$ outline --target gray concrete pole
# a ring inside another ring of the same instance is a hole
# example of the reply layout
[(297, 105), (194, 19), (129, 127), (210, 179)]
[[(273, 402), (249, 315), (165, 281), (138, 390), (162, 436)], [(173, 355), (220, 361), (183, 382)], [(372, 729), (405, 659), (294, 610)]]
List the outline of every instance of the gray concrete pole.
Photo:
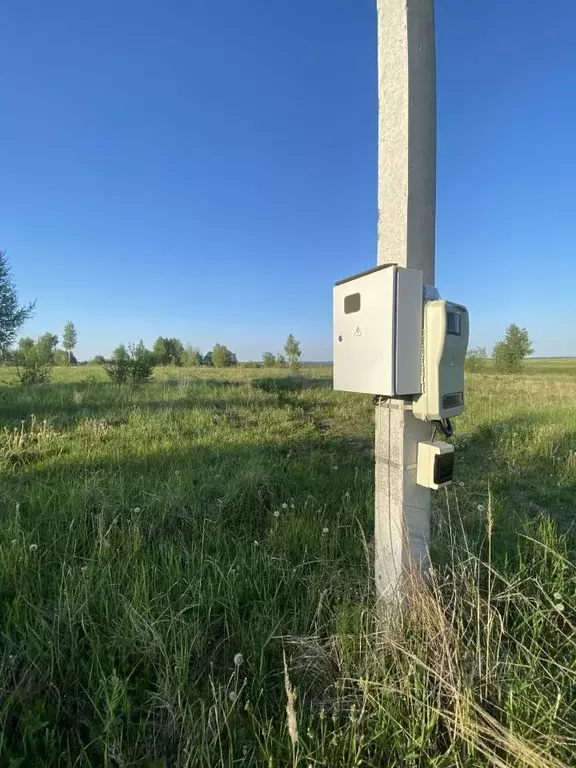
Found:
[[(379, 154), (378, 167), (378, 264), (391, 263), (422, 270), (425, 284), (434, 285), (436, 164), (436, 86), (433, 0), (377, 0), (378, 26)], [(375, 570), (377, 593), (385, 601), (396, 602), (406, 595), (413, 575), (427, 571), (430, 524), (430, 491), (416, 484), (417, 443), (431, 438), (431, 425), (415, 418), (402, 400), (393, 400), (376, 406), (375, 457)]]

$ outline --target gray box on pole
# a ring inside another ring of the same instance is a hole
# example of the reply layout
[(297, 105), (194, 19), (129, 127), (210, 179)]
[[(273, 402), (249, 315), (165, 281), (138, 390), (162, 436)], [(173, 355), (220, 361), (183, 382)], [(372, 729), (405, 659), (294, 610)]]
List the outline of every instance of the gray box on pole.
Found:
[(386, 396), (417, 394), (421, 392), (421, 361), (423, 288), (422, 273), (418, 270), (400, 268), (395, 265), (384, 265), (339, 282), (334, 286), (334, 388), (340, 390)]

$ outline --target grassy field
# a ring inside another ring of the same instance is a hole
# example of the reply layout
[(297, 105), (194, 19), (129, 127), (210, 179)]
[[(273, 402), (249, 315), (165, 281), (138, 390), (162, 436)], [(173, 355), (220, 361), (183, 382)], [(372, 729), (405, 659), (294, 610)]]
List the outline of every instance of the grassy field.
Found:
[(332, 392), (328, 369), (309, 369), (301, 379), (263, 370), (161, 370), (152, 383), (135, 388), (110, 385), (99, 368), (56, 369), (52, 385), (17, 387), (12, 369), (1, 370), (0, 502), (3, 518), (0, 540), (1, 694), (0, 766), (300, 766), (353, 767), (552, 766), (576, 765), (576, 536), (572, 527), (576, 501), (576, 366), (573, 361), (530, 361), (523, 376), (469, 375), (467, 413), (456, 421), (457, 466), (454, 485), (434, 495), (433, 577), (399, 633), (384, 632), (377, 619), (372, 587), (373, 479), (371, 398)]

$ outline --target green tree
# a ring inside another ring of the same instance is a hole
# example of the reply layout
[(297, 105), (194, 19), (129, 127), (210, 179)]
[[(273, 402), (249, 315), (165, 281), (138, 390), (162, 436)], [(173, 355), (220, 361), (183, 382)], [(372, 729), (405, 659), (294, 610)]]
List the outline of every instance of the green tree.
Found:
[(495, 345), (493, 352), (493, 357), (495, 369), (501, 373), (516, 373), (522, 368), (522, 360), (533, 352), (532, 346), (527, 329), (521, 328), (515, 324), (511, 324), (506, 330), (505, 337)]
[(59, 366), (77, 365), (77, 360), (73, 353), (69, 350), (61, 349), (55, 349), (53, 357), (54, 365)]
[(276, 366), (281, 367), (286, 367), (287, 363), (286, 358), (283, 354), (279, 353), (276, 358)]
[(58, 336), (49, 332), (48, 332), (39, 337), (35, 345), (37, 349), (38, 357), (40, 362), (45, 365), (54, 365), (54, 355), (58, 342)]
[(63, 334), (63, 346), (68, 354), (69, 360), (69, 365), (73, 364), (73, 351), (77, 344), (77, 332), (73, 322), (70, 321), (65, 324)]
[(300, 369), (300, 361), (301, 351), (299, 342), (295, 340), (294, 336), (290, 334), (287, 339), (284, 347), (284, 351), (286, 355), (290, 369), (296, 371)]
[(180, 340), (176, 338), (158, 337), (153, 346), (153, 353), (155, 364), (164, 366), (171, 365), (181, 366), (184, 352), (184, 346)]
[(146, 348), (142, 340), (136, 345), (129, 345), (128, 350), (130, 358), (129, 372), (131, 380), (135, 383), (142, 383), (149, 380), (153, 374), (154, 362), (153, 354)]
[(122, 384), (129, 380), (130, 374), (130, 367), (131, 359), (128, 350), (124, 344), (120, 344), (113, 352), (111, 358), (104, 366), (107, 373), (111, 380), (117, 384)]
[(262, 356), (262, 362), (264, 367), (274, 367), (276, 364), (276, 359), (274, 354), (270, 352), (265, 352)]
[(465, 369), (470, 372), (481, 372), (485, 367), (487, 356), (487, 351), (485, 347), (479, 347), (468, 351), (465, 360)]
[(213, 366), (212, 353), (213, 355), (212, 350), (209, 350), (204, 356), (202, 360), (202, 365), (204, 366), (211, 367)]
[(23, 354), (30, 350), (34, 347), (35, 343), (34, 339), (30, 337), (24, 337), (19, 340), (18, 349), (19, 353)]
[(184, 350), (182, 356), (182, 365), (190, 367), (194, 367), (202, 365), (203, 361), (203, 358), (198, 348), (191, 345), (187, 345)]
[(229, 350), (225, 345), (216, 344), (212, 351), (211, 356), (212, 366), (220, 368), (238, 364), (237, 363), (236, 355)]
[(31, 303), (20, 308), (17, 290), (11, 274), (9, 262), (5, 251), (0, 250), (0, 351), (5, 351), (13, 344), (18, 331), (33, 314), (35, 303)]
[(29, 337), (24, 338), (20, 340), (16, 356), (18, 368), (18, 378), (22, 384), (33, 384), (49, 382), (54, 361), (55, 348), (58, 342), (58, 337), (50, 333), (45, 333), (35, 341)]
[(169, 365), (170, 361), (170, 356), (167, 343), (167, 339), (163, 337), (158, 337), (154, 343), (153, 348), (153, 352), (156, 364), (161, 366), (165, 366)]
[(91, 361), (92, 366), (93, 365), (97, 365), (102, 366), (106, 364), (106, 359), (103, 355), (99, 354), (96, 354)]
[(175, 366), (183, 366), (183, 357), (185, 350), (184, 344), (177, 338), (173, 338), (168, 341), (170, 341), (170, 351), (172, 362)]

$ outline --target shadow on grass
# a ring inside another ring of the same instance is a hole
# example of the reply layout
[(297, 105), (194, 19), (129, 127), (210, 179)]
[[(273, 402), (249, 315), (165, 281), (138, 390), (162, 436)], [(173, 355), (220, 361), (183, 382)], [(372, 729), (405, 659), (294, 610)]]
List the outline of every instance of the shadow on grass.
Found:
[[(109, 382), (59, 382), (22, 388), (0, 387), (0, 428), (5, 427), (11, 429), (29, 421), (33, 414), (37, 422), (45, 420), (57, 426), (69, 426), (85, 419), (106, 419), (112, 424), (126, 422), (128, 415), (136, 409), (140, 412), (179, 411), (202, 408), (221, 410), (246, 404), (251, 390), (245, 386), (246, 397), (227, 394), (238, 392), (242, 386), (242, 382), (213, 379), (195, 379), (182, 382), (166, 381), (147, 384), (118, 386)], [(145, 400), (146, 393), (157, 395), (159, 389), (184, 389), (187, 395), (181, 399)], [(220, 399), (210, 396), (210, 390), (218, 390)]]
[[(493, 557), (502, 561), (516, 552), (519, 531), (526, 530), (526, 524), (545, 519), (552, 520), (560, 533), (569, 534), (576, 547), (574, 532), (574, 513), (576, 509), (576, 430), (552, 431), (549, 439), (543, 431), (550, 423), (541, 416), (527, 414), (476, 429), (468, 435), (455, 435), (456, 451), (455, 484), (436, 495), (437, 514), (434, 529), (445, 534), (448, 524), (452, 527), (451, 539), (454, 534), (461, 540), (465, 537), (482, 551), (488, 539), (488, 526), (492, 526), (491, 544)], [(433, 539), (433, 545), (441, 549), (443, 542)]]
[[(345, 440), (316, 440), (260, 444), (188, 445), (185, 441), (159, 448), (133, 445), (130, 453), (95, 456), (62, 454), (40, 464), (21, 467), (0, 486), (0, 507), (11, 510), (19, 502), (18, 528), (51, 552), (26, 604), (38, 603), (38, 619), (33, 607), (27, 620), (40, 634), (52, 625), (54, 590), (60, 585), (63, 563), (72, 565), (71, 581), (78, 578), (90, 585), (82, 611), (82, 632), (75, 619), (62, 629), (57, 617), (59, 650), (66, 659), (47, 686), (32, 632), (27, 633), (23, 618), (14, 624), (22, 631), (27, 651), (35, 660), (32, 682), (7, 704), (11, 734), (18, 733), (19, 722), (40, 698), (47, 708), (60, 694), (68, 707), (54, 707), (51, 724), (54, 733), (80, 732), (79, 741), (88, 742), (87, 716), (79, 719), (72, 702), (85, 700), (87, 691), (97, 690), (90, 676), (92, 658), (105, 668), (105, 679), (116, 674), (130, 682), (130, 701), (139, 717), (149, 702), (150, 689), (160, 685), (155, 643), (149, 643), (141, 628), (154, 618), (154, 634), (173, 648), (163, 612), (169, 605), (174, 628), (182, 628), (188, 654), (184, 686), (199, 700), (209, 697), (208, 672), (225, 687), (234, 655), (240, 649), (257, 672), (251, 672), (246, 696), (257, 701), (264, 691), (273, 702), (282, 695), (283, 636), (307, 637), (334, 623), (332, 608), (340, 599), (356, 600), (365, 583), (365, 552), (357, 523), (371, 532), (371, 506), (362, 504), (372, 466), (368, 453), (351, 449)], [(12, 607), (21, 600), (17, 578), (5, 581), (0, 599), (0, 618), (16, 615)], [(327, 683), (308, 678), (305, 683), (323, 695)], [(352, 510), (345, 494), (356, 488), (360, 497)], [(147, 594), (136, 607), (131, 605), (142, 585)], [(142, 610), (140, 633), (130, 619)], [(91, 628), (90, 640), (83, 630), (84, 620)], [(50, 646), (39, 639), (41, 653)], [(93, 764), (103, 764), (97, 753)], [(145, 587), (136, 574), (144, 574)]]
[(289, 376), (275, 377), (274, 376), (254, 379), (251, 380), (252, 386), (263, 391), (280, 395), (303, 391), (309, 389), (333, 389), (333, 382), (332, 378), (318, 378), (299, 376)]

